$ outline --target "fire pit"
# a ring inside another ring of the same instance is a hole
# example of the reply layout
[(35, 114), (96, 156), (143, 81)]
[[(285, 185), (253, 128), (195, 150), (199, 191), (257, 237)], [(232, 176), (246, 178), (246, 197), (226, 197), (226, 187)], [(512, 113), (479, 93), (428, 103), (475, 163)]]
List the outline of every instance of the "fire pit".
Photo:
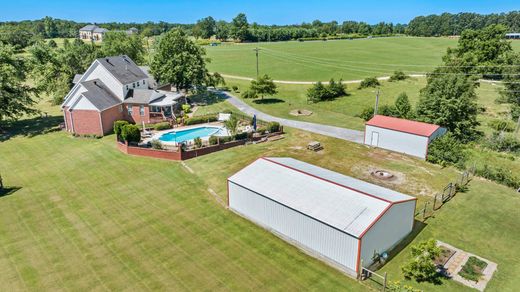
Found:
[(372, 176), (382, 180), (390, 180), (394, 178), (394, 175), (389, 172), (382, 170), (376, 170), (372, 172), (371, 173)]

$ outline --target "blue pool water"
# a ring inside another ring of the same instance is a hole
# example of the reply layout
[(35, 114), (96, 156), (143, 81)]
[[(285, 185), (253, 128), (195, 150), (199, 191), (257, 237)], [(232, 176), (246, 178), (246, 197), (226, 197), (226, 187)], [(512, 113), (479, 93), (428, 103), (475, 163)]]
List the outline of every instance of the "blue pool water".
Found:
[(198, 137), (203, 138), (213, 135), (221, 133), (223, 129), (216, 127), (199, 127), (185, 130), (169, 132), (164, 134), (159, 137), (159, 140), (165, 142), (178, 142), (176, 143), (192, 140)]

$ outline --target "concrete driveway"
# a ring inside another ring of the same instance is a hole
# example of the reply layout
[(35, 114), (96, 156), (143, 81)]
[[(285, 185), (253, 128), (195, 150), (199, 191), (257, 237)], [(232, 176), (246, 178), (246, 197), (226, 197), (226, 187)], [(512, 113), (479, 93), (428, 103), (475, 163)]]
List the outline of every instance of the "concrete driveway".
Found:
[(277, 122), (284, 126), (290, 127), (323, 135), (341, 139), (362, 144), (364, 139), (364, 132), (345, 128), (299, 121), (276, 117), (262, 112), (245, 103), (243, 101), (227, 92), (219, 92), (225, 96), (227, 101), (241, 111), (250, 116), (256, 115), (258, 119), (270, 122)]

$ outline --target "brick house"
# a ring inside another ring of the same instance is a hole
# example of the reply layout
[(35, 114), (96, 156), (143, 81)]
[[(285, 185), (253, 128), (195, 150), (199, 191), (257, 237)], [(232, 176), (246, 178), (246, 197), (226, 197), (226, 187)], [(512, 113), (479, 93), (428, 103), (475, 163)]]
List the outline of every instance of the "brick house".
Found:
[(65, 127), (68, 132), (82, 135), (89, 134), (103, 135), (112, 131), (114, 121), (123, 119), (137, 124), (144, 123), (150, 124), (170, 120), (174, 118), (179, 105), (179, 100), (183, 98), (183, 94), (159, 89), (153, 78), (147, 72), (146, 68), (140, 68), (126, 55), (96, 59), (83, 75), (76, 75), (74, 79), (74, 86), (65, 97), (62, 107), (65, 123)]

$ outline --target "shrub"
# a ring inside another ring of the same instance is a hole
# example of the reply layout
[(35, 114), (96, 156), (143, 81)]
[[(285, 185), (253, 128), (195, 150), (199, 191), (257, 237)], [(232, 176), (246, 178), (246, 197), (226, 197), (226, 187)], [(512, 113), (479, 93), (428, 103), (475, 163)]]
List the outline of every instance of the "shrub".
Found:
[(217, 117), (215, 116), (197, 116), (199, 117), (194, 117), (186, 119), (184, 123), (186, 125), (192, 125), (210, 122), (214, 122), (217, 121)]
[(394, 104), (395, 112), (395, 116), (401, 118), (405, 118), (405, 119), (409, 118), (413, 115), (412, 106), (406, 93), (402, 91), (398, 96)]
[(266, 127), (261, 127), (257, 128), (256, 132), (262, 134), (264, 134), (266, 131), (267, 130)]
[(125, 120), (118, 120), (114, 122), (114, 124), (113, 128), (114, 132), (119, 139), (121, 136), (122, 129), (124, 126), (129, 124), (129, 122)]
[(520, 188), (520, 179), (513, 174), (512, 171), (499, 167), (490, 166), (485, 164), (483, 168), (478, 168), (474, 171), (476, 175), (496, 182), (503, 185), (516, 189)]
[(430, 240), (421, 242), (411, 247), (411, 252), (412, 258), (405, 265), (401, 267), (403, 273), (406, 279), (414, 279), (419, 282), (425, 281), (430, 282), (435, 282), (438, 278), (437, 270), (436, 266), (434, 262), (435, 258), (440, 255), (441, 250), (436, 244), (435, 240), (431, 239)]
[(227, 143), (233, 140), (233, 137), (231, 136), (223, 136), (218, 138), (221, 144)]
[(380, 85), (380, 82), (378, 81), (376, 77), (369, 77), (367, 78), (366, 78), (360, 83), (359, 88), (360, 89), (371, 87), (376, 87)]
[(241, 97), (245, 99), (254, 99), (258, 98), (258, 96), (256, 92), (256, 91), (249, 89), (247, 90), (243, 92), (242, 91)]
[[(397, 112), (395, 106), (388, 105), (384, 104), (386, 105), (380, 105), (378, 109), (378, 115), (391, 116), (395, 117)], [(364, 109), (361, 113), (356, 116), (359, 117), (366, 121), (370, 120), (374, 115), (374, 108), (369, 106)]]
[(153, 149), (162, 150), (163, 148), (162, 142), (159, 140), (158, 140), (155, 139), (151, 141), (151, 145)]
[(267, 128), (267, 130), (271, 133), (279, 132), (280, 130), (280, 124), (277, 122), (269, 122), (266, 128)]
[(209, 144), (212, 145), (217, 145), (219, 142), (219, 137), (215, 136), (210, 136), (209, 139)]
[(171, 125), (167, 122), (161, 122), (163, 123), (158, 123), (154, 125), (154, 129), (158, 131), (169, 129), (171, 128)]
[(239, 87), (235, 85), (233, 86), (232, 87), (233, 92), (238, 92), (239, 88)]
[(489, 121), (488, 124), (489, 127), (496, 131), (501, 131), (512, 132), (515, 130), (516, 126), (514, 122), (507, 120), (503, 120), (496, 119)]
[(330, 100), (342, 96), (347, 95), (346, 89), (344, 84), (342, 84), (341, 78), (339, 82), (337, 82), (333, 79), (329, 80), (329, 85), (325, 86), (320, 82), (315, 83), (312, 87), (307, 90), (307, 96), (310, 101), (315, 102)]
[(140, 133), (140, 129), (135, 125), (131, 124), (127, 124), (122, 127), (121, 136), (122, 139), (130, 143), (133, 142), (139, 142), (141, 137)]
[(194, 140), (194, 144), (198, 147), (196, 148), (201, 148), (202, 146), (202, 141), (200, 137), (196, 137)]
[(499, 132), (494, 132), (490, 138), (486, 141), (486, 147), (496, 151), (503, 152), (511, 152), (515, 153), (520, 152), (520, 142), (514, 135), (510, 134), (503, 134)]
[(412, 286), (408, 285), (404, 285), (402, 284), (398, 281), (389, 281), (387, 285), (387, 291), (394, 292), (421, 292), (421, 290), (413, 288)]
[(242, 132), (244, 133), (239, 133), (234, 135), (234, 139), (237, 140), (244, 140), (248, 138), (248, 133), (246, 132)]
[(436, 164), (443, 166), (452, 165), (456, 165), (460, 168), (463, 166), (466, 159), (466, 155), (464, 150), (464, 146), (450, 133), (448, 133), (443, 136), (436, 139), (429, 145), (428, 150), (427, 161)]
[(391, 82), (404, 80), (410, 77), (407, 75), (402, 71), (398, 71), (394, 71), (394, 72), (392, 76), (390, 76), (389, 81)]
[(191, 113), (191, 106), (188, 104), (183, 104), (182, 106), (182, 110), (185, 114), (190, 113)]

